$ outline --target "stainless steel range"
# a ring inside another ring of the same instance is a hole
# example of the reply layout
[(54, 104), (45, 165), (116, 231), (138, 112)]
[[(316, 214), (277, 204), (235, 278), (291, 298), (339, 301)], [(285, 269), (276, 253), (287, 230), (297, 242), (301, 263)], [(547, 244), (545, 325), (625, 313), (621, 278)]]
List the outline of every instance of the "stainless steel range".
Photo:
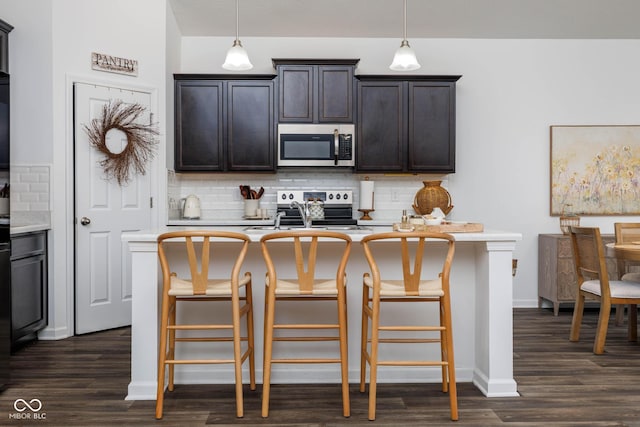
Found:
[(357, 220), (353, 218), (353, 192), (350, 190), (287, 190), (283, 191), (277, 191), (277, 214), (284, 214), (279, 223), (283, 225), (304, 225), (298, 208), (291, 205), (292, 202), (305, 203), (312, 201), (318, 200), (322, 202), (324, 213), (324, 219), (313, 219), (313, 225), (353, 225), (357, 224)]

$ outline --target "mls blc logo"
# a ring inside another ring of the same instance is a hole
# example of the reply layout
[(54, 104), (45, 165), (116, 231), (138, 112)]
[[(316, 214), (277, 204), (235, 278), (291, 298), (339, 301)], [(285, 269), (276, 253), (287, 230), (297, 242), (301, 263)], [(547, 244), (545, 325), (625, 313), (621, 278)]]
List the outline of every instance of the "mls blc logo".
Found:
[(36, 398), (26, 401), (25, 399), (19, 398), (14, 401), (13, 407), (16, 412), (9, 414), (9, 419), (21, 419), (46, 420), (46, 412), (39, 412), (42, 410), (43, 406), (42, 402)]

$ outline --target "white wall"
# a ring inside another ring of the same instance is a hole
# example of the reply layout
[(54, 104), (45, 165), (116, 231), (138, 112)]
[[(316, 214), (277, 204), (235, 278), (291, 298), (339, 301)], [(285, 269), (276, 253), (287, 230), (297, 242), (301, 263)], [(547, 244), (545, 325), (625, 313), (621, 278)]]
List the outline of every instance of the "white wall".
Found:
[(30, 0), (24, 1), (0, 0), (0, 17), (15, 28), (9, 35), (9, 61), (11, 80), (11, 163), (20, 164), (28, 163), (37, 164), (50, 164), (52, 160), (53, 147), (51, 143), (53, 120), (51, 113), (52, 97), (51, 82), (52, 64), (52, 42), (51, 38), (52, 24), (51, 16), (52, 2), (45, 0)]
[[(48, 327), (41, 336), (45, 338), (59, 338), (73, 334), (73, 264), (73, 235), (72, 81), (82, 81), (100, 83), (123, 87), (139, 87), (152, 92), (153, 107), (160, 131), (159, 153), (149, 171), (154, 175), (152, 191), (156, 198), (160, 192), (158, 182), (165, 191), (165, 144), (166, 105), (165, 33), (167, 9), (166, 3), (155, 0), (112, 0), (108, 1), (96, 0), (0, 0), (1, 17), (15, 27), (10, 36), (10, 59), (12, 87), (12, 162), (19, 164), (52, 164), (52, 229), (50, 233), (49, 278), (50, 314)], [(137, 77), (93, 71), (90, 65), (91, 51), (139, 60), (139, 72)], [(158, 223), (157, 214), (152, 223)]]
[[(518, 306), (537, 306), (537, 237), (539, 233), (559, 233), (558, 218), (549, 216), (549, 126), (563, 124), (639, 124), (640, 98), (640, 40), (526, 40), (412, 39), (411, 43), (423, 67), (415, 74), (462, 74), (457, 86), (457, 172), (447, 177), (447, 188), (452, 196), (455, 218), (482, 222), (489, 228), (523, 233), (523, 241), (516, 246), (515, 257), (519, 259), (518, 272), (514, 280), (514, 304)], [(386, 74), (398, 41), (386, 39), (260, 39), (243, 37), (242, 41), (254, 65), (253, 73), (274, 73), (270, 58), (360, 58), (357, 74)], [(185, 38), (182, 47), (182, 73), (220, 73), (225, 52), (232, 43), (232, 38)], [(612, 233), (615, 220), (636, 221), (637, 217), (583, 217), (582, 224), (602, 227), (602, 233)], [(390, 179), (382, 176), (372, 176), (378, 183)]]

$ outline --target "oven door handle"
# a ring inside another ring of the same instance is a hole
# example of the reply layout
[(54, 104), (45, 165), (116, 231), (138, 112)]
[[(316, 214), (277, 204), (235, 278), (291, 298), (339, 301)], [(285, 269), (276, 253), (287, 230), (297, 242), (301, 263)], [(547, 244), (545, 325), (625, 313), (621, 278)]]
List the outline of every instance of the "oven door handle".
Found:
[(339, 145), (339, 133), (338, 129), (334, 129), (334, 166), (338, 166)]

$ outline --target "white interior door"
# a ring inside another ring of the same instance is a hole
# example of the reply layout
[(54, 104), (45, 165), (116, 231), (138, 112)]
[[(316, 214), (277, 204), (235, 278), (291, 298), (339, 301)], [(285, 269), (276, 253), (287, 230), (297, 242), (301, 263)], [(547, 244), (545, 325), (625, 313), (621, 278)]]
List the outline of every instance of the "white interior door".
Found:
[[(126, 185), (120, 186), (115, 179), (107, 179), (99, 163), (105, 157), (96, 148), (90, 145), (84, 126), (102, 115), (102, 107), (111, 100), (122, 100), (125, 104), (138, 103), (147, 108), (138, 121), (151, 123), (150, 94), (117, 88), (76, 83), (74, 87), (75, 198), (75, 332), (79, 334), (123, 326), (131, 325), (131, 287), (128, 278), (130, 274), (130, 262), (127, 249), (121, 240), (121, 233), (149, 228), (151, 214), (150, 174), (134, 176)], [(107, 133), (106, 144), (112, 153), (120, 152), (128, 144), (125, 134), (118, 130), (111, 130)]]

